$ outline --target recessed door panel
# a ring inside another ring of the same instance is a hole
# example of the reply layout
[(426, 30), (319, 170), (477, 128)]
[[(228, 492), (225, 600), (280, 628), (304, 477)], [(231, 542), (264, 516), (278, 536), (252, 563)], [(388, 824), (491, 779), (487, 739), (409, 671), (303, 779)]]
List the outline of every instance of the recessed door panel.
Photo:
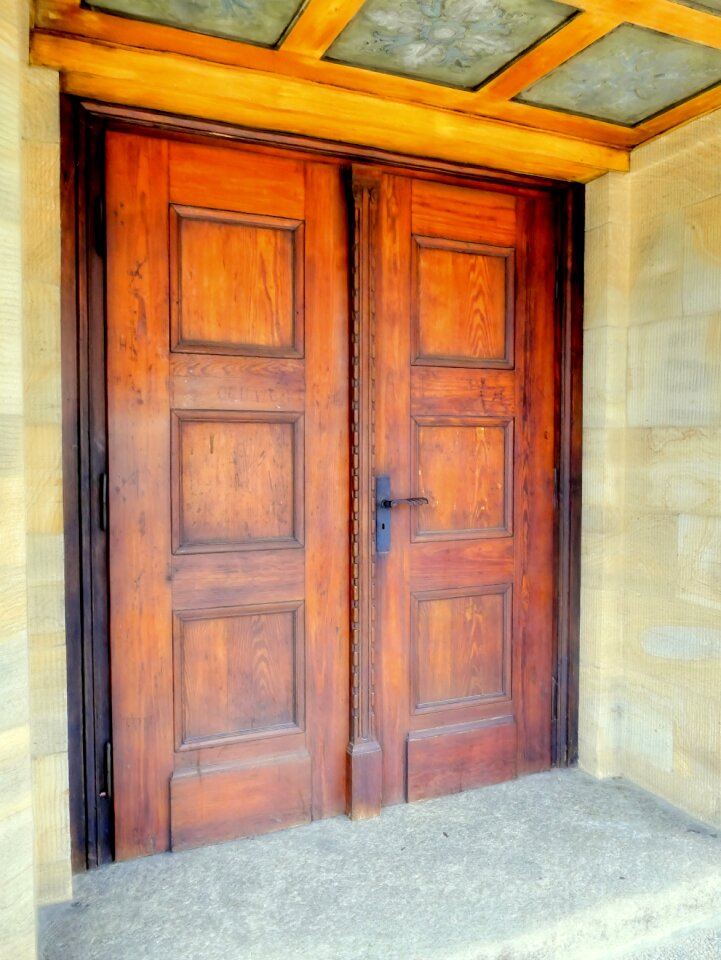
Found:
[(303, 347), (304, 261), (304, 233), (302, 220), (236, 213), (206, 208), (176, 206), (171, 209), (172, 349), (191, 352), (270, 356), (301, 356)]

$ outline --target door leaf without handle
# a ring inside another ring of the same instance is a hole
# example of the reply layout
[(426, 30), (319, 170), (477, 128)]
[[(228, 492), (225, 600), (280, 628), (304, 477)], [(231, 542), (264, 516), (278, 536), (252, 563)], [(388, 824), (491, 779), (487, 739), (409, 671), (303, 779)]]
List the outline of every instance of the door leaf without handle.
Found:
[(417, 506), (428, 504), (429, 500), (424, 497), (391, 498), (390, 477), (386, 476), (379, 476), (376, 480), (376, 553), (389, 553), (391, 546), (391, 512), (392, 508), (400, 505)]

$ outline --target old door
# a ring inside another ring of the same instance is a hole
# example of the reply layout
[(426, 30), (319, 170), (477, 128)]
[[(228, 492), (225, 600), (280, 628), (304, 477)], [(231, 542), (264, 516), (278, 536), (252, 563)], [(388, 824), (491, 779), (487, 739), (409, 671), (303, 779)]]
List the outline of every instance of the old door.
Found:
[(347, 240), (340, 172), (336, 166), (255, 152), (111, 131), (107, 138), (107, 308), (110, 604), (116, 855), (125, 858), (290, 825), (344, 810), (348, 714), (348, 451)]
[(383, 758), (383, 802), (412, 800), (506, 779), (550, 766), (554, 557), (554, 257), (552, 208), (547, 198), (384, 175), (378, 182), (374, 405), (375, 431), (374, 474), (387, 478), (386, 498), (423, 497), (428, 504), (399, 504), (389, 509), (390, 540), (375, 556), (376, 715)]

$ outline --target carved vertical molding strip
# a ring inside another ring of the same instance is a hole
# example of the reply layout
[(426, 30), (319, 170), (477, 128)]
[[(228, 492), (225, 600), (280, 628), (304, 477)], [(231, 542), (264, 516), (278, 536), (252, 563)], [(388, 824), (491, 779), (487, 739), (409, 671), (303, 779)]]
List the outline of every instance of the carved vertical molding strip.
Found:
[(356, 167), (352, 174), (353, 223), (351, 401), (352, 430), (351, 489), (352, 520), (351, 535), (351, 699), (350, 740), (348, 750), (348, 812), (354, 819), (378, 815), (381, 803), (381, 751), (376, 737), (374, 676), (375, 660), (375, 598), (374, 594), (375, 562), (374, 524), (375, 520), (375, 483), (374, 472), (375, 418), (374, 362), (375, 350), (375, 295), (374, 274), (376, 266), (375, 242), (380, 184), (378, 172)]

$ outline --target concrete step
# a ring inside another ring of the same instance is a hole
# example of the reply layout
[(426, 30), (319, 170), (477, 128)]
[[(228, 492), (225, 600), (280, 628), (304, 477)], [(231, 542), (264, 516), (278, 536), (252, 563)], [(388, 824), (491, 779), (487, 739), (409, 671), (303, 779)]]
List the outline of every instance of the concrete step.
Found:
[(641, 951), (660, 948), (699, 924), (712, 924), (721, 912), (721, 841), (716, 833), (624, 781), (598, 781), (574, 770), (556, 771), (442, 799), (386, 809), (379, 819), (354, 823), (342, 817), (267, 836), (111, 866), (76, 878), (75, 901), (46, 914), (41, 956), (48, 960), (409, 960), (615, 960), (622, 957), (649, 960)]

